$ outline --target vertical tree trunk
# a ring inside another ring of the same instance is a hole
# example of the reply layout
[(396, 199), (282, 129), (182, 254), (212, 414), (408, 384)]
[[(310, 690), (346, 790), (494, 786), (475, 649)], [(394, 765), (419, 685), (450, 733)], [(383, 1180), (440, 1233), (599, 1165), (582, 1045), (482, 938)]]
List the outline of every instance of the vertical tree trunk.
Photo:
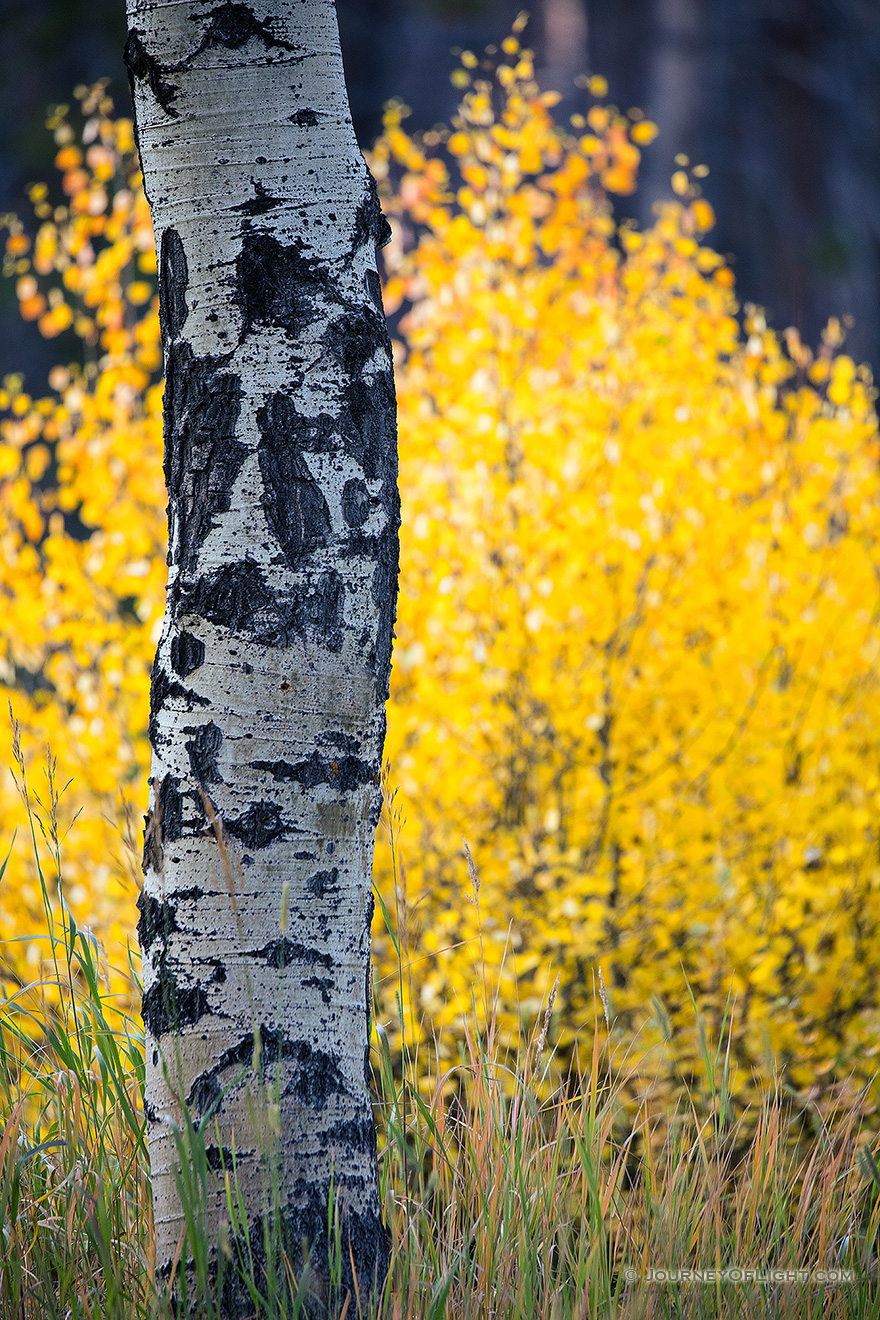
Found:
[[(368, 1074), (371, 871), (396, 589), (398, 510), (394, 382), (374, 251), (388, 231), (351, 127), (332, 0), (255, 0), (251, 3), (130, 0), (126, 61), (133, 84), (141, 157), (157, 242), (165, 365), (165, 472), (169, 495), (169, 576), (166, 613), (153, 674), (151, 712), (153, 764), (139, 935), (144, 958), (149, 1138), (155, 1203), (158, 1271), (169, 1271), (183, 1227), (171, 1122), (216, 1114), (221, 1138), (210, 1137), (208, 1231), (226, 1218), (223, 1172), (233, 1149), (254, 1243), (259, 1244), (266, 1212), (263, 1151), (280, 1125), (283, 1236), (299, 1269), (303, 1240), (313, 1248), (312, 1287), (326, 1296), (328, 1198), (332, 1180), (343, 1216), (343, 1276), (356, 1270), (361, 1299), (386, 1272), (387, 1246), (379, 1212)], [(253, 1308), (230, 1291), (224, 1305), (231, 1316)], [(220, 847), (211, 818), (223, 823)]]

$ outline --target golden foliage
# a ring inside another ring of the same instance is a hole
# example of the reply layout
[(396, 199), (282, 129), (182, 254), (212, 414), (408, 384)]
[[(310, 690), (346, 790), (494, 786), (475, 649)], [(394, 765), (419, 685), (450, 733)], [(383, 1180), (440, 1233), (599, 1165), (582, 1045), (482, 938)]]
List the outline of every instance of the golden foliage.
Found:
[[(694, 1075), (685, 971), (701, 1011), (718, 1027), (731, 985), (736, 995), (732, 1040), (743, 1095), (772, 1049), (796, 1087), (831, 1096), (837, 1083), (871, 1077), (880, 1043), (880, 841), (875, 823), (880, 797), (880, 502), (877, 431), (869, 375), (842, 352), (839, 327), (832, 323), (815, 357), (792, 333), (780, 340), (753, 309), (740, 330), (731, 271), (703, 239), (714, 218), (694, 171), (681, 170), (648, 232), (615, 220), (608, 193), (628, 194), (655, 126), (599, 102), (567, 130), (552, 120), (553, 95), (537, 91), (529, 53), (511, 36), (491, 78), (468, 53), (457, 76), (465, 96), (452, 132), (409, 137), (394, 106), (372, 161), (396, 234), (387, 254), (386, 307), (396, 316), (404, 537), (387, 752), (406, 816), (397, 894), (419, 991), (403, 983), (404, 1011), (452, 1029), (477, 980), (504, 987), (497, 1019), (513, 1039), (558, 970), (557, 1035), (565, 1049), (595, 1019), (594, 978), (601, 965), (616, 1040), (677, 1083)], [(3, 617), (0, 676), (35, 745), (50, 739), (85, 811), (66, 845), (71, 904), (117, 942), (132, 919), (131, 896), (113, 899), (120, 785), (144, 800), (148, 676), (164, 581), (155, 265), (128, 123), (116, 120), (100, 89), (87, 103), (84, 151), (63, 116), (55, 121), (67, 208), (51, 210), (45, 189), (34, 197), (42, 225), (33, 249), (19, 223), (11, 223), (6, 254), (25, 314), (49, 334), (71, 326), (94, 354), (86, 370), (55, 369), (48, 399), (33, 400), (7, 381), (0, 459)], [(29, 929), (36, 899), (21, 849), (0, 889), (0, 930)], [(394, 949), (376, 926), (380, 984), (396, 986)], [(472, 849), (480, 887), (473, 905), (461, 835)], [(380, 844), (377, 887), (389, 893), (390, 855)], [(0, 812), (11, 825), (16, 809), (3, 787)]]
[[(51, 338), (69, 328), (84, 346), (85, 367), (57, 365), (50, 374), (51, 395), (33, 400), (18, 377), (6, 377), (0, 399), (6, 415), (0, 428), (0, 603), (0, 681), (23, 727), (23, 745), (29, 760), (43, 760), (47, 741), (72, 781), (61, 807), (81, 814), (66, 844), (66, 898), (79, 923), (90, 925), (121, 948), (133, 929), (134, 869), (119, 837), (133, 803), (144, 803), (149, 761), (147, 732), (150, 664), (164, 605), (164, 491), (161, 466), (161, 356), (155, 287), (155, 248), (129, 120), (117, 119), (102, 86), (80, 93), (84, 118), (79, 146), (64, 107), (51, 118), (65, 204), (52, 207), (47, 184), (36, 185), (30, 194), (39, 224), (33, 243), (17, 219), (7, 218), (5, 274), (14, 275), (22, 313)], [(15, 847), (0, 892), (0, 929), (5, 937), (29, 937), (41, 924), (42, 901), (28, 846)], [(6, 839), (21, 814), (9, 772), (0, 783), (0, 817)], [(41, 947), (35, 942), (22, 947), (23, 962), (38, 963)]]
[[(880, 1038), (880, 868), (876, 819), (880, 795), (880, 514), (877, 430), (868, 375), (840, 351), (839, 327), (832, 325), (816, 358), (790, 333), (785, 348), (754, 309), (739, 332), (730, 271), (702, 239), (714, 216), (691, 172), (645, 234), (614, 220), (607, 190), (623, 185), (625, 121), (603, 105), (589, 112), (590, 138), (557, 127), (533, 81), (528, 53), (514, 49), (492, 83), (475, 73), (448, 141), (409, 139), (394, 106), (373, 162), (398, 239), (388, 250), (390, 308), (404, 307), (398, 356), (404, 549), (387, 754), (410, 822), (402, 834), (407, 924), (419, 995), (407, 1010), (436, 1024), (469, 1006), (475, 967), (493, 984), (503, 962), (500, 1018), (513, 1038), (518, 1005), (536, 1011), (551, 975), (561, 973), (557, 1036), (565, 1047), (595, 1018), (594, 977), (600, 965), (622, 1040), (639, 1054), (692, 1015), (682, 966), (701, 1008), (717, 1028), (732, 985), (736, 1058), (743, 1090), (771, 1047), (798, 1088), (873, 1075)], [(470, 843), (480, 881), (479, 908), (465, 901), (461, 835)], [(670, 1043), (672, 1075), (697, 1069), (678, 1036)], [(629, 137), (649, 137), (637, 120)]]

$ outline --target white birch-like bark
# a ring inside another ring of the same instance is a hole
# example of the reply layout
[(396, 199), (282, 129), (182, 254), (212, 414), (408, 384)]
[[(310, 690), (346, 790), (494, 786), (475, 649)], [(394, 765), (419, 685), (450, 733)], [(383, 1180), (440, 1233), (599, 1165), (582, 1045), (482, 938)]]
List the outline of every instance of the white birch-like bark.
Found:
[[(388, 1250), (380, 1218), (368, 1074), (371, 872), (396, 588), (399, 511), (392, 365), (374, 253), (388, 231), (351, 126), (332, 0), (129, 0), (126, 57), (135, 99), (139, 146), (157, 242), (165, 365), (165, 471), (169, 494), (169, 576), (166, 614), (153, 674), (151, 707), (152, 775), (139, 934), (144, 957), (147, 1111), (157, 1234), (157, 1272), (168, 1274), (183, 1229), (171, 1123), (215, 1114), (222, 1138), (210, 1137), (209, 1233), (227, 1218), (223, 1174), (233, 1152), (258, 1255), (266, 1212), (264, 1151), (279, 1130), (284, 1241), (298, 1269), (303, 1240), (312, 1248), (312, 1288), (327, 1300), (327, 1209), (332, 1177), (343, 1215), (343, 1271), (350, 1284), (352, 1258), (362, 1300), (385, 1274)], [(224, 1314), (247, 1314), (253, 1305), (228, 1287)], [(210, 817), (222, 822), (225, 864)], [(289, 916), (281, 929), (282, 890), (287, 885)]]

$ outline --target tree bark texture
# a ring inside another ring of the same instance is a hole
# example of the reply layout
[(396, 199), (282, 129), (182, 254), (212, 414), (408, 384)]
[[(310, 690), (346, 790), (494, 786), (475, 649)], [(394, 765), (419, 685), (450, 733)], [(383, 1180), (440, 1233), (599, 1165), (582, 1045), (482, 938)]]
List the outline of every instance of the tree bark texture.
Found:
[[(157, 242), (165, 368), (165, 472), (169, 496), (169, 572), (166, 613), (153, 673), (151, 706), (152, 774), (139, 935), (144, 959), (147, 1099), (159, 1271), (169, 1272), (183, 1228), (172, 1123), (215, 1115), (221, 1136), (209, 1138), (209, 1232), (227, 1218), (223, 1171), (234, 1157), (258, 1257), (267, 1208), (265, 1151), (275, 1133), (281, 1166), (283, 1236), (299, 1267), (303, 1240), (312, 1246), (312, 1288), (326, 1290), (327, 1220), (331, 1181), (343, 1216), (343, 1278), (355, 1270), (362, 1299), (386, 1272), (387, 1246), (379, 1212), (369, 1078), (371, 873), (397, 578), (399, 509), (393, 376), (375, 253), (389, 232), (352, 131), (332, 0), (254, 0), (250, 3), (130, 0), (126, 59), (134, 92), (141, 157)], [(239, 1314), (231, 1291), (225, 1310)]]

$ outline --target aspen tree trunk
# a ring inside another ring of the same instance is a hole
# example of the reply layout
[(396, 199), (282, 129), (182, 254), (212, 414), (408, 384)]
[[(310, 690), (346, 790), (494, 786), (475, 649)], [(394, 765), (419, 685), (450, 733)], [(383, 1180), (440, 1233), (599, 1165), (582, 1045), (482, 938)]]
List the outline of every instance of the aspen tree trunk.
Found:
[[(254, 0), (250, 3), (129, 0), (126, 58), (134, 92), (141, 157), (157, 242), (165, 370), (165, 472), (169, 496), (169, 573), (166, 614), (153, 673), (151, 704), (152, 777), (139, 934), (144, 960), (147, 1112), (157, 1237), (157, 1272), (168, 1274), (183, 1230), (172, 1123), (216, 1115), (222, 1139), (209, 1132), (209, 1234), (227, 1218), (223, 1174), (233, 1151), (258, 1261), (267, 1216), (265, 1148), (280, 1131), (282, 1230), (294, 1269), (301, 1270), (303, 1241), (312, 1251), (311, 1287), (327, 1303), (327, 1220), (331, 1181), (341, 1211), (343, 1283), (355, 1272), (362, 1301), (385, 1276), (388, 1250), (379, 1211), (369, 1077), (371, 872), (396, 590), (398, 510), (394, 382), (374, 250), (389, 233), (351, 126), (332, 0)], [(224, 1315), (250, 1314), (254, 1305), (228, 1288)]]

